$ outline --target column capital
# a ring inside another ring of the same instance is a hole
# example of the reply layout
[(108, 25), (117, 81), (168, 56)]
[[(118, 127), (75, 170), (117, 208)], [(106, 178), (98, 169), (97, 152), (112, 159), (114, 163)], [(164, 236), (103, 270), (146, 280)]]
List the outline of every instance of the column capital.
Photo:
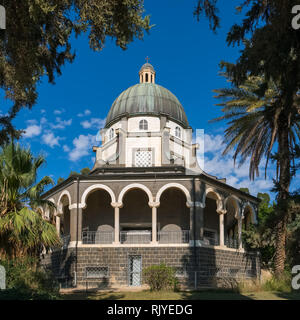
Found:
[(111, 202), (111, 206), (114, 208), (122, 208), (123, 207), (123, 203), (119, 202)]
[(190, 208), (194, 206), (194, 204), (196, 208), (203, 208), (201, 209), (205, 208), (205, 203), (203, 203), (199, 201), (194, 201), (196, 202), (191, 201), (187, 201), (186, 204), (187, 207)]
[(81, 203), (76, 204), (78, 203), (74, 203), (69, 205), (69, 210), (76, 209), (77, 209), (77, 207), (80, 209), (82, 209), (86, 207)]
[(216, 211), (219, 215), (223, 215), (227, 213), (227, 210), (219, 209), (216, 210)]
[(60, 217), (63, 216), (63, 212), (61, 211), (56, 211), (55, 214), (56, 217)]
[(154, 208), (158, 208), (160, 206), (160, 202), (148, 202), (149, 207)]

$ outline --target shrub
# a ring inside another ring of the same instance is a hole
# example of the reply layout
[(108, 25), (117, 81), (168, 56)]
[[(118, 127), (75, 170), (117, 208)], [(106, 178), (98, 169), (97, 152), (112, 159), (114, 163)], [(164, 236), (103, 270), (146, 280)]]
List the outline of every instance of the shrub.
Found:
[(143, 272), (144, 282), (150, 286), (150, 290), (152, 291), (169, 290), (176, 290), (178, 286), (178, 282), (176, 277), (175, 276), (175, 270), (171, 267), (169, 267), (164, 264), (159, 264), (161, 265), (154, 265), (144, 269)]
[(263, 286), (263, 289), (266, 291), (271, 291), (286, 292), (290, 292), (292, 291), (291, 284), (291, 274), (285, 271), (279, 279), (274, 276), (270, 279), (265, 282)]
[(27, 258), (28, 259), (2, 260), (0, 261), (0, 265), (4, 266), (6, 270), (6, 284), (7, 290), (1, 291), (0, 295), (0, 299), (55, 299), (59, 297), (59, 286), (57, 282), (54, 278), (51, 273), (45, 271), (40, 268), (38, 268), (35, 259)]

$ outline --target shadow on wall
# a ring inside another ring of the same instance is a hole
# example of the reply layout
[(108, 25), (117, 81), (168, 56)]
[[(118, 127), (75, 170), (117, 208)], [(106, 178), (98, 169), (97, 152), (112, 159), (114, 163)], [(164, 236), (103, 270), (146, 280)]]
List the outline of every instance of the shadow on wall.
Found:
[(183, 289), (188, 287), (196, 290), (206, 288), (216, 288), (229, 289), (238, 292), (240, 282), (252, 280), (256, 280), (260, 272), (259, 257), (254, 253), (248, 253), (246, 254), (235, 251), (217, 250), (212, 248), (196, 247), (195, 248), (191, 247), (188, 254), (184, 255), (181, 260), (181, 263), (183, 267), (182, 273), (177, 274), (179, 282), (181, 283)]

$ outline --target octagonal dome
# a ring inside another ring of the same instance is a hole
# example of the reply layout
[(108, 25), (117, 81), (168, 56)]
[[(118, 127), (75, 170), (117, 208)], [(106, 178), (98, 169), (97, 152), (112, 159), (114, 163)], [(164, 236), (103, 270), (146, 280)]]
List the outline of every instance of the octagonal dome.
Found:
[(139, 83), (129, 88), (121, 93), (112, 105), (107, 117), (105, 127), (106, 128), (110, 127), (114, 123), (121, 119), (124, 116), (136, 116), (147, 115), (158, 116), (163, 115), (186, 128), (190, 127), (184, 110), (181, 104), (174, 94), (165, 88), (154, 83)]

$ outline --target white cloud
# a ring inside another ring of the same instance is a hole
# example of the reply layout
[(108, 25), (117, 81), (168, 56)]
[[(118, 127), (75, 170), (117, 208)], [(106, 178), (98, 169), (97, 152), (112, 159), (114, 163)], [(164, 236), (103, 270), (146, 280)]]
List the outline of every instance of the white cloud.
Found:
[(42, 137), (42, 142), (47, 145), (51, 147), (52, 149), (54, 146), (58, 146), (60, 145), (59, 140), (60, 140), (64, 139), (60, 137), (54, 135), (53, 132), (46, 132)]
[(41, 124), (43, 124), (47, 123), (47, 119), (44, 117), (42, 117), (40, 121)]
[(42, 114), (47, 112), (46, 111), (45, 109), (41, 109), (40, 111)]
[(70, 126), (72, 123), (72, 119), (67, 120), (63, 120), (59, 117), (57, 117), (56, 120), (56, 124), (51, 124), (51, 127), (54, 129), (63, 129), (67, 126)]
[(71, 149), (70, 149), (68, 145), (63, 145), (63, 150), (66, 152), (70, 152)]
[(204, 152), (211, 152), (220, 151), (222, 152), (224, 150), (223, 137), (224, 136), (218, 135), (215, 136), (206, 134), (204, 136)]
[(64, 111), (65, 113), (65, 109), (55, 109), (54, 112), (54, 114), (59, 115), (63, 113)]
[(80, 159), (82, 157), (87, 155), (91, 153), (92, 149), (93, 143), (95, 143), (95, 138), (93, 135), (87, 134), (89, 135), (79, 135), (79, 137), (75, 138), (73, 141), (74, 148), (69, 152), (69, 159), (72, 161), (76, 161)]
[[(249, 188), (251, 194), (255, 195), (259, 192), (269, 192), (273, 185), (272, 178), (274, 175), (274, 168), (270, 163), (269, 165), (267, 179), (264, 176), (264, 171), (265, 159), (263, 159), (259, 168), (260, 176), (253, 181), (250, 181), (249, 176), (249, 159), (240, 167), (238, 165), (234, 166), (234, 162), (232, 157), (233, 151), (223, 157), (222, 154), (225, 146), (222, 144), (223, 138), (220, 134), (212, 135), (205, 134), (204, 139), (205, 143), (204, 147), (205, 153), (203, 170), (208, 173), (219, 178), (226, 178), (226, 183), (238, 189), (242, 187)], [(200, 159), (201, 154), (198, 154), (198, 158)]]
[(82, 127), (86, 129), (92, 128), (99, 129), (104, 127), (106, 119), (94, 118), (89, 119), (91, 120), (86, 120), (81, 122)]
[(41, 126), (39, 126), (35, 124), (31, 125), (29, 125), (25, 130), (25, 132), (23, 136), (26, 138), (32, 138), (32, 137), (40, 135), (42, 130)]
[(91, 111), (88, 109), (84, 110), (84, 111), (85, 112), (77, 114), (78, 117), (82, 117), (87, 116), (91, 114)]

